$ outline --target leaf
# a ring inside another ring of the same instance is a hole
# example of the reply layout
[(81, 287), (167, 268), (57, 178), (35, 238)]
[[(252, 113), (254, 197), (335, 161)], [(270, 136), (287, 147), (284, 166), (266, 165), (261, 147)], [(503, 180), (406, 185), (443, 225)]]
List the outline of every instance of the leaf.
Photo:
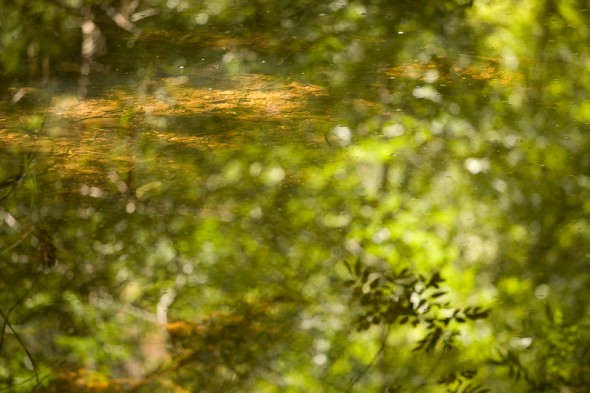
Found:
[(358, 326), (358, 331), (361, 331), (368, 330), (371, 325), (370, 321), (364, 320), (360, 322)]
[(366, 283), (368, 279), (370, 273), (369, 269), (366, 269), (362, 274), (361, 281), (362, 283)]
[(409, 275), (409, 268), (405, 268), (403, 269), (402, 269), (400, 273), (398, 275), (399, 277), (403, 277), (404, 276)]
[(372, 299), (371, 295), (368, 293), (366, 293), (362, 295), (360, 301), (362, 305), (366, 305), (370, 303)]
[(413, 352), (417, 352), (423, 349), (427, 341), (427, 338), (425, 338), (419, 341), (418, 342), (416, 346), (412, 351)]
[(438, 284), (445, 281), (441, 276), (439, 272), (435, 272), (426, 285), (428, 287), (433, 287), (438, 289), (439, 287), (439, 285)]
[(469, 383), (465, 388), (463, 391), (463, 393), (477, 393), (481, 387), (481, 384), (477, 384)]
[(392, 283), (396, 283), (396, 278), (394, 274), (388, 274), (384, 275), (385, 280), (386, 280)]
[(414, 348), (413, 352), (418, 351), (425, 347), (425, 351), (429, 353), (434, 351), (437, 344), (442, 336), (443, 330), (437, 326), (433, 331), (427, 334), (423, 339), (419, 341), (417, 346)]
[(353, 272), (351, 267), (348, 261), (347, 261), (343, 259), (344, 260), (341, 260), (344, 264), (347, 269), (352, 276), (353, 274)]
[(437, 291), (430, 295), (431, 298), (437, 298), (442, 296), (446, 294), (446, 291)]
[(358, 297), (358, 296), (362, 295), (362, 288), (359, 284), (359, 286), (356, 286), (353, 291), (353, 295), (354, 297)]
[(430, 336), (430, 340), (426, 348), (427, 353), (428, 352), (432, 352), (435, 348), (441, 337), (443, 332), (441, 328), (436, 328), (434, 332), (432, 332)]
[(357, 281), (353, 279), (349, 279), (351, 280), (347, 280), (343, 283), (344, 287), (349, 288), (353, 286), (357, 283)]
[(548, 303), (546, 303), (545, 306), (545, 313), (549, 321), (553, 324), (554, 324), (554, 316), (553, 311)]
[(397, 314), (390, 311), (383, 315), (387, 323), (392, 324), (397, 320), (398, 316)]
[(468, 379), (473, 379), (477, 374), (477, 370), (471, 369), (467, 369), (469, 370), (465, 370), (460, 373), (461, 375), (462, 376)]
[(371, 289), (375, 289), (379, 284), (381, 279), (377, 278), (371, 282), (370, 287)]
[(482, 319), (488, 317), (490, 312), (490, 309), (483, 309), (480, 307), (476, 307), (474, 308), (466, 308), (464, 312), (466, 317), (472, 320)]
[(455, 382), (457, 378), (456, 375), (457, 374), (452, 373), (451, 374), (441, 377), (437, 382), (437, 383), (442, 384), (449, 384)]
[(360, 259), (357, 259), (354, 270), (356, 275), (359, 276), (361, 275), (362, 267), (362, 265)]

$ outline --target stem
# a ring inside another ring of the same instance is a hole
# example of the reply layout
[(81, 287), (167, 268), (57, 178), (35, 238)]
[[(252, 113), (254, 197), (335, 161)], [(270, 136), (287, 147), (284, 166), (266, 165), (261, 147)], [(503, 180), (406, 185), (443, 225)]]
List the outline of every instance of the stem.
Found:
[(352, 380), (345, 391), (345, 393), (349, 393), (352, 389), (356, 383), (357, 383), (366, 375), (369, 370), (375, 363), (384, 351), (387, 343), (387, 339), (389, 335), (389, 330), (388, 328), (382, 340), (381, 346), (370, 363), (366, 366), (362, 372), (358, 374), (356, 378)]
[[(424, 379), (426, 381), (430, 378), (442, 360), (444, 355), (444, 351), (442, 351), (436, 361), (432, 366), (426, 375)], [(415, 393), (421, 388), (427, 385), (427, 381), (423, 383), (421, 384), (416, 386), (410, 393)]]
[(35, 286), (40, 276), (37, 276), (33, 282), (30, 288), (20, 297), (17, 300), (10, 308), (6, 314), (5, 314), (0, 307), (0, 315), (4, 321), (0, 330), (0, 353), (3, 346), (5, 332), (7, 327), (11, 330), (15, 337), (18, 342), (25, 352), (31, 362), (35, 378), (37, 385), (41, 384), (40, 383), (38, 371), (33, 357), (26, 345), (14, 328), (9, 319), (10, 315), (15, 309), (28, 295)]

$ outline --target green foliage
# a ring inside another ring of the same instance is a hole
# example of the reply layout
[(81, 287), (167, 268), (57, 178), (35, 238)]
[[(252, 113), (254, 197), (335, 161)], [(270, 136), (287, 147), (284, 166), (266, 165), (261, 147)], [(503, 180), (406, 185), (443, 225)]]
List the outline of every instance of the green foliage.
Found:
[(446, 376), (439, 381), (439, 383), (444, 383), (447, 388), (447, 392), (452, 393), (486, 393), (491, 391), (491, 389), (485, 388), (480, 384), (474, 383), (473, 380), (477, 374), (477, 370), (466, 370), (459, 373), (453, 373)]
[[(0, 15), (0, 66), (4, 84), (0, 137), (0, 389), (62, 391), (145, 391), (382, 392), (584, 391), (589, 385), (590, 323), (588, 315), (590, 183), (587, 18), (581, 4), (562, 1), (424, 2), (355, 1), (342, 2), (212, 1), (33, 1), (3, 3)], [(79, 99), (75, 110), (96, 121), (115, 117), (94, 129), (57, 104), (64, 91)], [(208, 90), (244, 95), (233, 108), (224, 98), (211, 110), (202, 110)], [(103, 52), (81, 55), (90, 35)], [(303, 86), (319, 93), (294, 95), (288, 84)], [(305, 110), (295, 117), (287, 105), (297, 101)], [(264, 97), (264, 107), (247, 107), (258, 96)], [(99, 116), (87, 108), (105, 107)]]
[(445, 349), (452, 348), (452, 338), (459, 333), (455, 331), (445, 332), (446, 328), (451, 324), (486, 318), (490, 312), (477, 306), (463, 309), (451, 307), (450, 302), (444, 300), (444, 295), (448, 292), (440, 289), (440, 285), (444, 280), (437, 271), (428, 279), (406, 268), (397, 273), (393, 272), (376, 272), (370, 267), (362, 267), (358, 260), (353, 269), (345, 262), (350, 272), (356, 277), (344, 283), (352, 289), (353, 299), (360, 303), (363, 312), (358, 318), (358, 328), (365, 331), (373, 324), (379, 324), (383, 323), (391, 325), (397, 323), (401, 325), (408, 323), (415, 327), (421, 324), (427, 324), (428, 335), (419, 341), (416, 350), (424, 349), (428, 352), (432, 352), (443, 335), (449, 336), (445, 343)]

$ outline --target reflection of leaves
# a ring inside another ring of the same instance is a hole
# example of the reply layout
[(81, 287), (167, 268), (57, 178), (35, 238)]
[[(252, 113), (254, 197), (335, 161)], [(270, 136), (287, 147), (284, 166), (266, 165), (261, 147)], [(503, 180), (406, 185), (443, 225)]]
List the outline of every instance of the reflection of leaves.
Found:
[(549, 322), (552, 324), (554, 323), (554, 314), (552, 309), (549, 303), (546, 303), (545, 306), (545, 314)]
[(432, 299), (437, 298), (446, 294), (446, 292), (444, 291), (437, 291), (439, 292), (435, 292), (430, 295), (430, 296)]
[(402, 392), (402, 386), (398, 384), (396, 385), (392, 385), (387, 388), (386, 392), (389, 393), (398, 393)]
[(289, 321), (291, 305), (277, 300), (272, 300), (266, 303), (258, 303), (239, 302), (235, 308), (235, 312), (227, 313), (218, 313), (202, 318), (198, 322), (177, 321), (167, 324), (166, 328), (171, 340), (173, 348), (172, 354), (176, 364), (171, 369), (167, 368), (159, 371), (160, 373), (169, 371), (180, 372), (187, 367), (202, 369), (203, 374), (210, 375), (217, 373), (220, 365), (229, 369), (239, 378), (247, 377), (253, 365), (264, 368), (273, 352), (273, 343), (286, 340), (290, 334), (292, 325)]
[(7, 188), (9, 188), (1, 198), (0, 196), (0, 201), (2, 201), (9, 197), (21, 180), (25, 176), (31, 162), (35, 158), (36, 154), (34, 153), (25, 155), (24, 162), (20, 165), (17, 173), (0, 180), (0, 190)]
[(356, 276), (360, 276), (361, 274), (362, 265), (360, 259), (358, 259), (355, 264), (355, 268), (354, 272)]
[(443, 331), (440, 327), (434, 327), (423, 339), (419, 340), (417, 345), (414, 350), (414, 352), (419, 351), (424, 349), (427, 352), (433, 352), (442, 335)]
[(488, 318), (490, 310), (488, 309), (483, 309), (480, 307), (469, 307), (464, 310), (464, 312), (465, 316), (470, 319), (473, 320)]
[[(449, 292), (439, 287), (445, 280), (438, 271), (427, 277), (416, 273), (405, 267), (399, 271), (375, 272), (372, 267), (363, 265), (358, 259), (354, 264), (354, 269), (349, 269), (352, 278), (344, 282), (344, 286), (351, 289), (353, 300), (360, 304), (363, 311), (357, 318), (357, 330), (368, 330), (371, 326), (384, 323), (390, 325), (396, 323), (400, 325), (410, 324), (415, 327), (421, 324), (427, 328), (428, 332), (417, 344), (415, 351), (433, 352), (442, 339), (444, 349), (448, 350), (454, 347), (454, 338), (458, 333), (450, 327), (452, 321), (461, 324), (469, 320), (475, 320), (485, 318), (489, 315), (489, 310), (476, 306), (463, 309), (452, 307), (449, 302), (440, 300)], [(440, 310), (445, 310), (447, 315), (449, 309), (451, 317), (441, 315)], [(346, 267), (351, 265), (345, 262)], [(436, 291), (427, 290), (431, 288)]]
[(461, 389), (461, 393), (484, 393), (492, 391), (488, 388), (484, 388), (481, 384), (472, 383), (468, 383), (462, 391)]
[(519, 357), (514, 351), (508, 350), (504, 353), (498, 350), (498, 358), (490, 360), (492, 364), (500, 366), (507, 368), (509, 375), (517, 380), (524, 379), (529, 381), (528, 372), (521, 363)]
[(433, 287), (438, 289), (439, 288), (439, 284), (445, 281), (441, 276), (439, 272), (435, 272), (430, 279), (426, 285), (428, 287)]
[(472, 369), (468, 369), (457, 373), (452, 373), (442, 377), (438, 382), (440, 384), (445, 384), (447, 388), (447, 393), (483, 393), (490, 392), (490, 389), (484, 387), (480, 384), (473, 381), (473, 380), (477, 375), (477, 370)]

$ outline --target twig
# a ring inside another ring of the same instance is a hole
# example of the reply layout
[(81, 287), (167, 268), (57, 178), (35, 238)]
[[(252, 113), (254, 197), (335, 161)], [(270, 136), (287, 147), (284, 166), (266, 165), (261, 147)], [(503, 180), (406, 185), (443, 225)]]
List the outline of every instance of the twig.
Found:
[(35, 363), (34, 359), (23, 340), (21, 338), (12, 325), (5, 316), (3, 312), (0, 309), (0, 315), (5, 319), (5, 323), (12, 332), (19, 343), (25, 352), (29, 359), (34, 372), (35, 378), (37, 385), (41, 383), (40, 382), (37, 367)]
[[(436, 361), (432, 366), (424, 378), (426, 382), (432, 375), (442, 360), (444, 356), (445, 352), (441, 351), (440, 355)], [(425, 382), (421, 384), (414, 387), (414, 389), (409, 393), (415, 393), (421, 388), (428, 384)]]
[(0, 181), (0, 189), (10, 187), (8, 191), (0, 200), (2, 201), (8, 198), (14, 190), (21, 179), (25, 177), (28, 172), (29, 163), (34, 159), (37, 153), (35, 151), (34, 153), (25, 155), (25, 160), (17, 174), (9, 177)]
[(386, 348), (387, 340), (389, 333), (389, 327), (382, 340), (381, 346), (376, 354), (369, 364), (365, 368), (362, 372), (358, 374), (356, 378), (352, 380), (345, 391), (345, 393), (349, 393), (356, 383), (357, 383), (366, 375), (369, 370), (375, 363)]
[(0, 310), (0, 315), (3, 317), (4, 321), (2, 328), (0, 331), (0, 353), (2, 349), (3, 339), (4, 335), (7, 324), (9, 324), (9, 319), (10, 315), (15, 308), (19, 305), (35, 286), (40, 276), (37, 276), (33, 282), (30, 288), (19, 298), (17, 300), (14, 305), (10, 308), (5, 316), (1, 309)]
[(13, 244), (2, 250), (0, 250), (0, 254), (3, 254), (8, 252), (15, 248), (19, 245), (25, 240), (26, 240), (29, 235), (35, 230), (34, 226), (31, 226), (23, 235), (22, 237)]
[(32, 366), (35, 378), (37, 385), (41, 384), (40, 383), (38, 371), (33, 357), (26, 345), (14, 328), (9, 319), (10, 315), (14, 310), (28, 295), (35, 286), (40, 276), (38, 275), (33, 282), (30, 288), (22, 295), (17, 300), (10, 308), (6, 314), (5, 314), (0, 307), (0, 315), (4, 320), (2, 327), (0, 331), (0, 353), (2, 349), (6, 327), (7, 327), (12, 331), (16, 339), (19, 343), (29, 358)]

